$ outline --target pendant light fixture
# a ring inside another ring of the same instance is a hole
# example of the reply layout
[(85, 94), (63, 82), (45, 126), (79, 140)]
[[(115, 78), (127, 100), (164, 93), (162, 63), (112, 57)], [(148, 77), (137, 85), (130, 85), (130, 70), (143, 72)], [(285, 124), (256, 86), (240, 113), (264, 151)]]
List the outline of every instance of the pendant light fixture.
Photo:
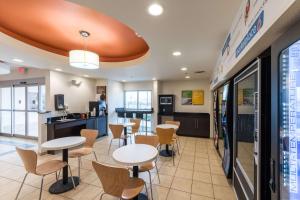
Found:
[(83, 37), (84, 41), (84, 50), (73, 50), (69, 51), (69, 62), (70, 66), (77, 68), (86, 69), (98, 69), (99, 67), (99, 55), (93, 52), (89, 51), (87, 51), (87, 39), (90, 35), (90, 33), (86, 31), (81, 30), (80, 32), (79, 30), (80, 35)]

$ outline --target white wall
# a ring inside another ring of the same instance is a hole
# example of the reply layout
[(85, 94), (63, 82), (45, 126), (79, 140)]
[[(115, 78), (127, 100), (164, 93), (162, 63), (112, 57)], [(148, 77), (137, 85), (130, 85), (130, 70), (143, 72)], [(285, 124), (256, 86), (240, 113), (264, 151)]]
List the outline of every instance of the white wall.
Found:
[(123, 83), (124, 87), (124, 91), (133, 90), (151, 90), (152, 92), (153, 88), (153, 81), (142, 81), (138, 82), (129, 82)]
[[(175, 111), (178, 112), (191, 112), (210, 113), (210, 100), (211, 102), (210, 95), (210, 84), (208, 79), (203, 79), (205, 80), (193, 80), (173, 81), (162, 81), (160, 84), (160, 94), (174, 94), (175, 96)], [(204, 105), (181, 105), (181, 94), (182, 90), (196, 90), (194, 89), (199, 89), (204, 90)]]
[[(58, 72), (50, 71), (50, 110), (55, 111), (54, 96), (56, 94), (64, 94), (64, 99), (65, 103), (69, 108), (69, 112), (88, 112), (88, 105), (89, 101), (94, 101), (96, 92), (96, 80), (80, 77), (74, 75)], [(75, 80), (82, 83), (78, 86), (76, 86), (71, 83), (72, 80)]]
[(115, 108), (122, 107), (124, 107), (124, 97), (123, 84), (117, 81), (109, 80), (107, 80), (107, 97), (108, 115), (108, 123), (116, 123), (117, 121), (117, 113), (115, 112)]

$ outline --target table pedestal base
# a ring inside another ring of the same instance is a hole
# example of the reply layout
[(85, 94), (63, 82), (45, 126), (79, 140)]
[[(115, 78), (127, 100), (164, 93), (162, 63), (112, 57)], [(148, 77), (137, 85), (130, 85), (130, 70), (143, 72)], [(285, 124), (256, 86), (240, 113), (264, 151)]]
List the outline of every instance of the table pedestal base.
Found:
[(142, 193), (141, 192), (138, 196), (138, 200), (148, 200), (148, 199), (147, 195), (146, 195)]
[[(73, 187), (73, 183), (71, 177), (69, 177), (68, 180), (67, 184), (63, 184), (63, 180), (61, 179), (54, 183), (50, 186), (49, 191), (52, 194), (60, 194), (68, 191), (74, 189)], [(74, 181), (75, 185), (75, 186), (79, 185), (79, 177), (75, 176), (73, 176)]]
[[(172, 151), (168, 150), (162, 150), (159, 152), (160, 156), (168, 157), (172, 157)], [(173, 150), (173, 156), (175, 156), (175, 152)]]

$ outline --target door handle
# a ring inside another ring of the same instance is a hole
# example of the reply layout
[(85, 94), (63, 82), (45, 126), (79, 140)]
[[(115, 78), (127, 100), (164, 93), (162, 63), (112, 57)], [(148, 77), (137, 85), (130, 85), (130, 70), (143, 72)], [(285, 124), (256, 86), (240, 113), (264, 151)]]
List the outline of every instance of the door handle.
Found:
[(271, 175), (269, 182), (269, 187), (274, 194), (276, 188), (275, 187), (275, 160), (271, 159), (270, 162), (270, 177)]

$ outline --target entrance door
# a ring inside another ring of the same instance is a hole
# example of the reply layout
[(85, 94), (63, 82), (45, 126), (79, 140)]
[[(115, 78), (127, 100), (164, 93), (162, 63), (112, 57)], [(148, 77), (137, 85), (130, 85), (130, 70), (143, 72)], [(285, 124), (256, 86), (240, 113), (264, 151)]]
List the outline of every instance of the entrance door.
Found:
[(26, 134), (26, 87), (24, 86), (14, 86), (13, 89), (13, 129), (12, 133), (16, 135), (25, 136)]
[[(234, 79), (234, 93), (235, 91), (234, 100), (234, 145), (235, 154), (234, 165), (234, 181), (235, 189), (241, 188), (247, 199), (259, 199), (259, 195), (255, 195), (260, 193), (260, 188), (259, 184), (260, 176), (259, 168), (260, 164), (260, 123), (259, 119), (260, 111), (260, 99), (259, 72), (260, 60), (258, 60), (238, 76)], [(238, 190), (236, 194), (239, 194)]]

